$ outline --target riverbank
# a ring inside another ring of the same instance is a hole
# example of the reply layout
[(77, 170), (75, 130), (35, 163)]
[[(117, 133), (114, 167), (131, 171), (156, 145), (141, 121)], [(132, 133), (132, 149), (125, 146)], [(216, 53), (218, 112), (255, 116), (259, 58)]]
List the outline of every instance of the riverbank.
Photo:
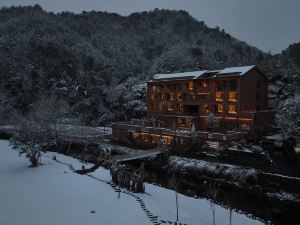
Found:
[[(238, 211), (249, 214), (261, 219), (266, 222), (269, 221), (276, 225), (298, 225), (299, 218), (298, 211), (300, 211), (299, 200), (299, 192), (300, 180), (296, 177), (285, 176), (281, 174), (271, 173), (252, 168), (228, 164), (197, 159), (193, 159), (176, 156), (171, 156), (167, 159), (161, 156), (157, 157), (153, 156), (143, 160), (136, 160), (129, 162), (128, 165), (133, 166), (138, 166), (143, 161), (147, 170), (145, 177), (146, 181), (155, 183), (171, 189), (175, 188), (170, 183), (168, 171), (172, 168), (177, 170), (177, 174), (181, 179), (179, 190), (182, 194), (199, 198), (211, 198), (207, 194), (207, 190), (208, 184), (216, 184), (218, 187), (218, 193), (215, 199), (211, 199), (224, 207), (231, 207)], [(113, 154), (129, 154), (134, 151), (144, 151), (123, 146), (111, 142), (104, 137), (98, 138), (97, 142), (93, 141), (97, 138), (84, 139), (74, 136), (75, 142), (71, 142), (70, 139), (60, 139), (59, 143), (51, 148), (50, 150), (74, 157), (86, 162), (95, 163), (99, 163), (97, 159), (100, 147), (107, 147), (111, 149)], [(92, 143), (88, 142), (93, 139)]]
[[(13, 225), (25, 224), (36, 225), (60, 224), (64, 225), (101, 224), (160, 225), (164, 224), (199, 225), (207, 225), (212, 223), (212, 215), (209, 200), (190, 197), (178, 193), (179, 209), (179, 218), (176, 222), (175, 191), (145, 182), (146, 193), (132, 193), (122, 189), (118, 199), (118, 187), (112, 183), (109, 171), (101, 166), (94, 171), (81, 175), (73, 171), (80, 170), (82, 162), (74, 158), (53, 152), (49, 152), (42, 156), (42, 165), (37, 168), (30, 168), (29, 163), (23, 156), (19, 157), (16, 151), (12, 150), (7, 141), (0, 141), (0, 180), (4, 182), (0, 186), (1, 199), (0, 204), (0, 224)], [(237, 211), (232, 210), (232, 224), (255, 225), (264, 225), (261, 221)], [(215, 205), (216, 224), (229, 223), (228, 209), (219, 205)], [(87, 163), (86, 167), (94, 166)]]

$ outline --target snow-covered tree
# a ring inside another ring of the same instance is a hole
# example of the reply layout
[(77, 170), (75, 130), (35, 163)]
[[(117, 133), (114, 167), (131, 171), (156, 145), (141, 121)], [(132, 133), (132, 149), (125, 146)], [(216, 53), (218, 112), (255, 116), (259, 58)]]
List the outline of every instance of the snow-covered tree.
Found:
[(47, 124), (37, 118), (33, 114), (28, 116), (20, 119), (20, 120), (16, 125), (16, 130), (14, 134), (10, 140), (10, 144), (12, 148), (18, 151), (20, 156), (24, 154), (26, 158), (30, 161), (32, 167), (38, 167), (40, 164), (40, 160), (43, 152), (45, 152), (47, 145), (49, 145), (51, 141), (51, 131)]
[(212, 112), (209, 112), (209, 113), (206, 119), (205, 118), (205, 123), (207, 127), (208, 128), (213, 131), (214, 129), (215, 128), (219, 126), (219, 121)]
[(298, 93), (282, 102), (278, 107), (278, 111), (276, 115), (276, 121), (277, 125), (281, 128), (283, 132), (294, 138), (299, 141), (300, 139), (300, 94)]
[(61, 121), (66, 115), (68, 112), (68, 104), (63, 100), (58, 99), (54, 97), (50, 97), (42, 96), (44, 97), (40, 97), (37, 101), (33, 103), (31, 112), (29, 113), (33, 114), (36, 119), (40, 121), (44, 124), (51, 129), (52, 133), (54, 133), (55, 139), (57, 142), (58, 134), (58, 126)]

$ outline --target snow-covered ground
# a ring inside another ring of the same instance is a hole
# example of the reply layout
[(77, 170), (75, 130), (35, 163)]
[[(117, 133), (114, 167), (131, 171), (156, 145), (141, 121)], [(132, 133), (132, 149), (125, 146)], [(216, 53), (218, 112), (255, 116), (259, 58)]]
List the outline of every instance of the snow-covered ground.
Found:
[[(73, 172), (68, 164), (77, 169), (81, 167), (81, 163), (77, 160), (60, 154), (55, 154), (60, 163), (51, 159), (51, 156), (55, 153), (49, 153), (41, 159), (44, 165), (37, 168), (28, 168), (29, 162), (23, 157), (19, 158), (17, 152), (13, 151), (6, 141), (0, 141), (0, 224), (3, 225), (78, 225), (98, 224), (109, 225), (140, 225), (155, 224), (151, 217), (159, 216), (155, 220), (157, 224), (163, 224), (168, 221), (174, 222), (176, 218), (175, 197), (174, 191), (150, 184), (146, 184), (146, 192), (149, 194), (131, 194), (125, 191), (121, 193), (121, 198), (118, 200), (118, 194), (110, 183), (110, 178), (109, 171), (102, 168), (100, 168), (89, 175), (80, 175)], [(209, 203), (206, 199), (196, 199), (179, 194), (179, 218), (180, 222), (187, 224), (207, 225), (212, 224), (212, 216)], [(250, 218), (237, 212), (233, 212), (232, 224), (253, 225), (264, 224), (261, 222)], [(227, 210), (217, 205), (216, 210), (216, 224), (229, 224), (229, 215)], [(95, 213), (91, 213), (94, 209)]]

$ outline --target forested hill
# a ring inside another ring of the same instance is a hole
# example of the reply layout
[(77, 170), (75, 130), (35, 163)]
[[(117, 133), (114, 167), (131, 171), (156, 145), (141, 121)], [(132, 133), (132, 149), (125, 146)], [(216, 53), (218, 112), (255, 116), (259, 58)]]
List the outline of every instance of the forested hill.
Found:
[(263, 68), (269, 69), (274, 67), (271, 57), (260, 50), (234, 38), (219, 28), (208, 28), (204, 22), (199, 22), (184, 11), (156, 10), (148, 12), (134, 13), (125, 17), (114, 13), (100, 12), (84, 12), (80, 14), (75, 14), (68, 12), (57, 14), (45, 12), (40, 6), (36, 5), (32, 7), (21, 7), (1, 8), (0, 13), (0, 102), (3, 115), (14, 111), (25, 112), (32, 103), (40, 96), (58, 96), (68, 102), (73, 115), (79, 114), (83, 115), (86, 122), (97, 124), (104, 118), (110, 121), (142, 116), (145, 103), (145, 81), (158, 72), (185, 71), (199, 69), (216, 69), (231, 66), (259, 64), (264, 61)]

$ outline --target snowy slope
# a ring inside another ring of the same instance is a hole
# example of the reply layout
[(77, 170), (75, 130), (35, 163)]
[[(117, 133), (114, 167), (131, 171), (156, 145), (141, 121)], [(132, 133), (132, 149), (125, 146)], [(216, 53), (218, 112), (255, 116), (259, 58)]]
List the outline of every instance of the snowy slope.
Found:
[[(72, 165), (75, 169), (80, 168), (81, 163), (74, 159), (63, 155), (56, 154), (58, 160), (66, 164), (59, 163), (48, 157), (43, 157), (43, 161), (44, 165), (38, 168), (28, 168), (28, 163), (23, 157), (19, 159), (16, 152), (9, 147), (7, 141), (0, 141), (0, 224), (3, 225), (78, 225), (98, 224), (109, 225), (130, 225), (153, 224), (142, 208), (139, 202), (143, 202), (146, 209), (150, 211), (152, 215), (158, 216), (157, 221), (175, 221), (176, 216), (175, 199), (174, 191), (150, 184), (146, 184), (146, 192), (149, 194), (135, 194), (121, 193), (121, 198), (117, 199), (117, 194), (110, 183), (110, 178), (109, 171), (100, 168), (89, 176), (85, 175), (79, 175), (72, 172), (67, 164)], [(179, 194), (179, 219), (182, 223), (206, 225), (211, 224), (212, 219), (208, 200), (187, 197)], [(233, 224), (254, 225), (263, 224), (259, 221), (251, 219), (244, 215), (233, 212)], [(216, 212), (217, 224), (229, 224), (228, 211), (221, 207), (217, 206)], [(54, 153), (48, 153), (49, 157)], [(95, 209), (95, 213), (90, 212)]]

